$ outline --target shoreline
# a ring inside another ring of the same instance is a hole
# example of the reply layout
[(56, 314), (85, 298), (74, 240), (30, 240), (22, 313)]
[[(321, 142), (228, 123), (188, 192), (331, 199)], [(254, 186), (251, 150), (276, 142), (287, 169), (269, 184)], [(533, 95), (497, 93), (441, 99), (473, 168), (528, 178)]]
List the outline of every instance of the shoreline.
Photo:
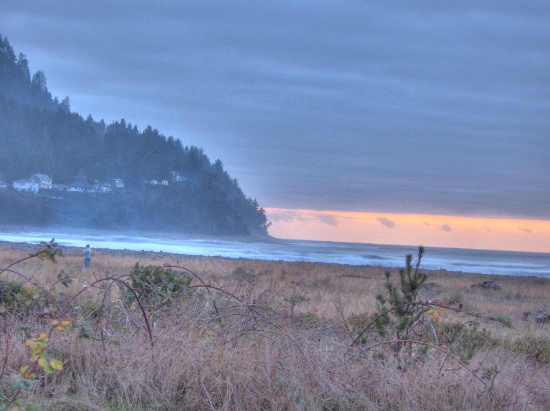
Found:
[[(252, 236), (222, 236), (157, 232), (131, 231), (87, 230), (77, 228), (16, 226), (0, 226), (0, 242), (37, 244), (41, 241), (48, 241), (55, 237), (71, 255), (79, 255), (79, 251), (68, 251), (72, 248), (79, 250), (88, 242), (95, 251), (110, 255), (134, 258), (155, 255), (171, 256), (175, 258), (191, 257), (241, 261), (244, 260), (318, 263), (345, 267), (349, 266), (386, 268), (394, 272), (398, 269), (404, 267), (404, 255), (410, 253), (415, 254), (416, 247), (411, 246), (320, 242), (307, 242), (294, 244), (294, 240), (279, 239), (272, 237), (259, 238)], [(550, 278), (550, 255), (517, 256), (512, 252), (506, 252), (477, 250), (448, 249), (434, 247), (429, 256), (424, 259), (421, 268), (428, 273), (446, 272), (461, 275), (483, 275), (487, 278), (507, 277), (530, 278)], [(14, 249), (18, 248), (10, 245)]]
[[(132, 259), (161, 260), (169, 260), (190, 261), (188, 260), (201, 261), (226, 262), (230, 263), (241, 262), (261, 262), (267, 264), (271, 264), (300, 265), (304, 264), (317, 267), (325, 266), (329, 266), (339, 271), (345, 272), (351, 269), (355, 270), (363, 268), (377, 268), (390, 271), (395, 273), (397, 267), (376, 266), (372, 265), (356, 266), (345, 264), (325, 262), (292, 261), (276, 260), (266, 260), (258, 258), (229, 257), (221, 256), (212, 256), (145, 250), (113, 249), (108, 248), (92, 247), (94, 258), (103, 257), (111, 257)], [(439, 275), (459, 276), (464, 278), (481, 279), (488, 281), (497, 281), (501, 283), (523, 282), (527, 282), (540, 280), (541, 277), (533, 276), (523, 276), (499, 274), (498, 273), (490, 274), (469, 272), (455, 271), (444, 269), (427, 269), (420, 267), (421, 271), (425, 272), (430, 276), (434, 274)], [(38, 250), (39, 245), (25, 242), (12, 242), (0, 240), (0, 252), (8, 250), (19, 252), (26, 252), (30, 253)], [(82, 253), (83, 247), (69, 246), (61, 246), (63, 251), (63, 255), (67, 257), (82, 257)], [(344, 273), (343, 276), (349, 276)]]
[(189, 240), (208, 240), (231, 241), (246, 243), (256, 242), (265, 243), (284, 243), (285, 240), (276, 238), (269, 235), (263, 236), (258, 236), (250, 235), (246, 236), (230, 235), (214, 235), (185, 233), (163, 232), (157, 232), (137, 230), (133, 230), (118, 232), (100, 229), (75, 228), (59, 226), (40, 227), (32, 226), (4, 226), (0, 225), (0, 231), (13, 234), (30, 233), (59, 234), (90, 236), (111, 236), (138, 237), (154, 239)]

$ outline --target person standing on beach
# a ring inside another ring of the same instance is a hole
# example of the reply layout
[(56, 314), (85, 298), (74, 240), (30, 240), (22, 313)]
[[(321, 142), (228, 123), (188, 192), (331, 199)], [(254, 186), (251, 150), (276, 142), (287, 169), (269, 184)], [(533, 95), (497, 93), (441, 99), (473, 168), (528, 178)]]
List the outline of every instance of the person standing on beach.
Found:
[(86, 247), (83, 252), (84, 258), (84, 266), (85, 268), (89, 268), (91, 257), (92, 251), (89, 245), (86, 245)]

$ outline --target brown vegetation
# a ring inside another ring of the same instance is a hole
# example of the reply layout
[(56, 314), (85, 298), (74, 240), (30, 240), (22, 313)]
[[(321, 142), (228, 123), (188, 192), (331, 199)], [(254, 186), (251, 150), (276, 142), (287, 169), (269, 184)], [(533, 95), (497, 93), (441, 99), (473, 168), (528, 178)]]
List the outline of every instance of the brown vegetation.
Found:
[[(81, 250), (68, 249), (55, 265), (37, 258), (24, 260), (6, 272), (1, 270), (30, 254), (4, 245), (0, 250), (0, 281), (23, 281), (26, 288), (15, 299), (0, 306), (0, 407), (5, 406), (16, 392), (9, 387), (22, 374), (20, 368), (29, 363), (30, 351), (23, 343), (43, 332), (51, 332), (48, 353), (63, 362), (63, 370), (50, 374), (38, 373), (32, 388), (17, 395), (22, 408), (57, 410), (351, 410), (548, 410), (550, 406), (550, 324), (523, 321), (523, 312), (549, 311), (550, 280), (431, 271), (419, 291), (419, 300), (439, 300), (445, 309), (442, 318), (430, 320), (435, 334), (428, 333), (425, 345), (397, 352), (390, 333), (385, 339), (367, 326), (381, 307), (375, 297), (386, 292), (384, 267), (358, 267), (316, 263), (295, 263), (138, 253), (122, 255), (106, 250), (95, 251), (90, 270), (83, 270)], [(169, 267), (178, 278), (192, 277), (191, 287), (172, 295), (164, 302), (143, 301), (143, 313), (125, 288), (111, 279), (129, 282), (135, 265)], [(61, 332), (52, 328), (49, 311), (72, 321), (72, 326)], [(501, 290), (470, 288), (472, 284), (490, 280), (500, 284)], [(503, 321), (491, 321), (491, 315), (509, 319), (514, 328), (503, 327)], [(462, 303), (463, 310), (448, 309), (450, 302)], [(356, 345), (351, 343), (367, 328)], [(84, 331), (92, 338), (77, 338)]]

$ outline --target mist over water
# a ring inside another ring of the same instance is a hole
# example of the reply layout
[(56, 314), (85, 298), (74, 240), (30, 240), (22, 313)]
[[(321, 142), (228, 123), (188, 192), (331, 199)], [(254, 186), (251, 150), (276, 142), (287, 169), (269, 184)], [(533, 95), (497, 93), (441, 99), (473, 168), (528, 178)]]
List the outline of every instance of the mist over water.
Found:
[[(93, 248), (102, 248), (120, 250), (148, 251), (173, 253), (187, 255), (218, 256), (222, 257), (270, 260), (319, 262), (355, 265), (382, 266), (391, 268), (404, 266), (404, 256), (409, 253), (416, 255), (418, 249), (413, 246), (383, 245), (372, 244), (285, 240), (278, 240), (271, 242), (246, 242), (223, 240), (199, 239), (149, 238), (118, 235), (80, 235), (56, 233), (0, 233), (0, 241), (15, 242), (26, 242), (34, 244), (54, 238), (62, 246), (84, 247), (88, 243)], [(441, 269), (471, 273), (550, 277), (550, 254), (483, 250), (440, 248), (428, 247), (424, 256), (421, 267), (425, 269), (436, 270)]]

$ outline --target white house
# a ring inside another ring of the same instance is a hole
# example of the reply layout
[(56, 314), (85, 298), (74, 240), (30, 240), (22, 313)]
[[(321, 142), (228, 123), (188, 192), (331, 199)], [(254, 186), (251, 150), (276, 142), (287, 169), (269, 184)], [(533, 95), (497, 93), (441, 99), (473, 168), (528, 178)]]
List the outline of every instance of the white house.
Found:
[(162, 180), (161, 183), (161, 185), (168, 185), (169, 184), (167, 180)]
[(105, 183), (103, 184), (102, 184), (99, 190), (102, 192), (110, 192), (112, 191), (112, 187), (111, 184)]
[(176, 171), (170, 171), (170, 172), (172, 176), (172, 181), (175, 182), (181, 182), (186, 181), (189, 179), (180, 173)]
[(112, 185), (116, 188), (124, 188), (124, 184), (123, 180), (119, 179), (112, 179)]
[(22, 191), (32, 191), (37, 192), (39, 188), (39, 187), (38, 183), (33, 182), (29, 180), (24, 179), (21, 179), (13, 181), (13, 186), (15, 190)]
[(36, 184), (37, 184), (40, 189), (52, 189), (52, 179), (46, 175), (44, 174), (35, 174), (28, 180), (30, 181)]

